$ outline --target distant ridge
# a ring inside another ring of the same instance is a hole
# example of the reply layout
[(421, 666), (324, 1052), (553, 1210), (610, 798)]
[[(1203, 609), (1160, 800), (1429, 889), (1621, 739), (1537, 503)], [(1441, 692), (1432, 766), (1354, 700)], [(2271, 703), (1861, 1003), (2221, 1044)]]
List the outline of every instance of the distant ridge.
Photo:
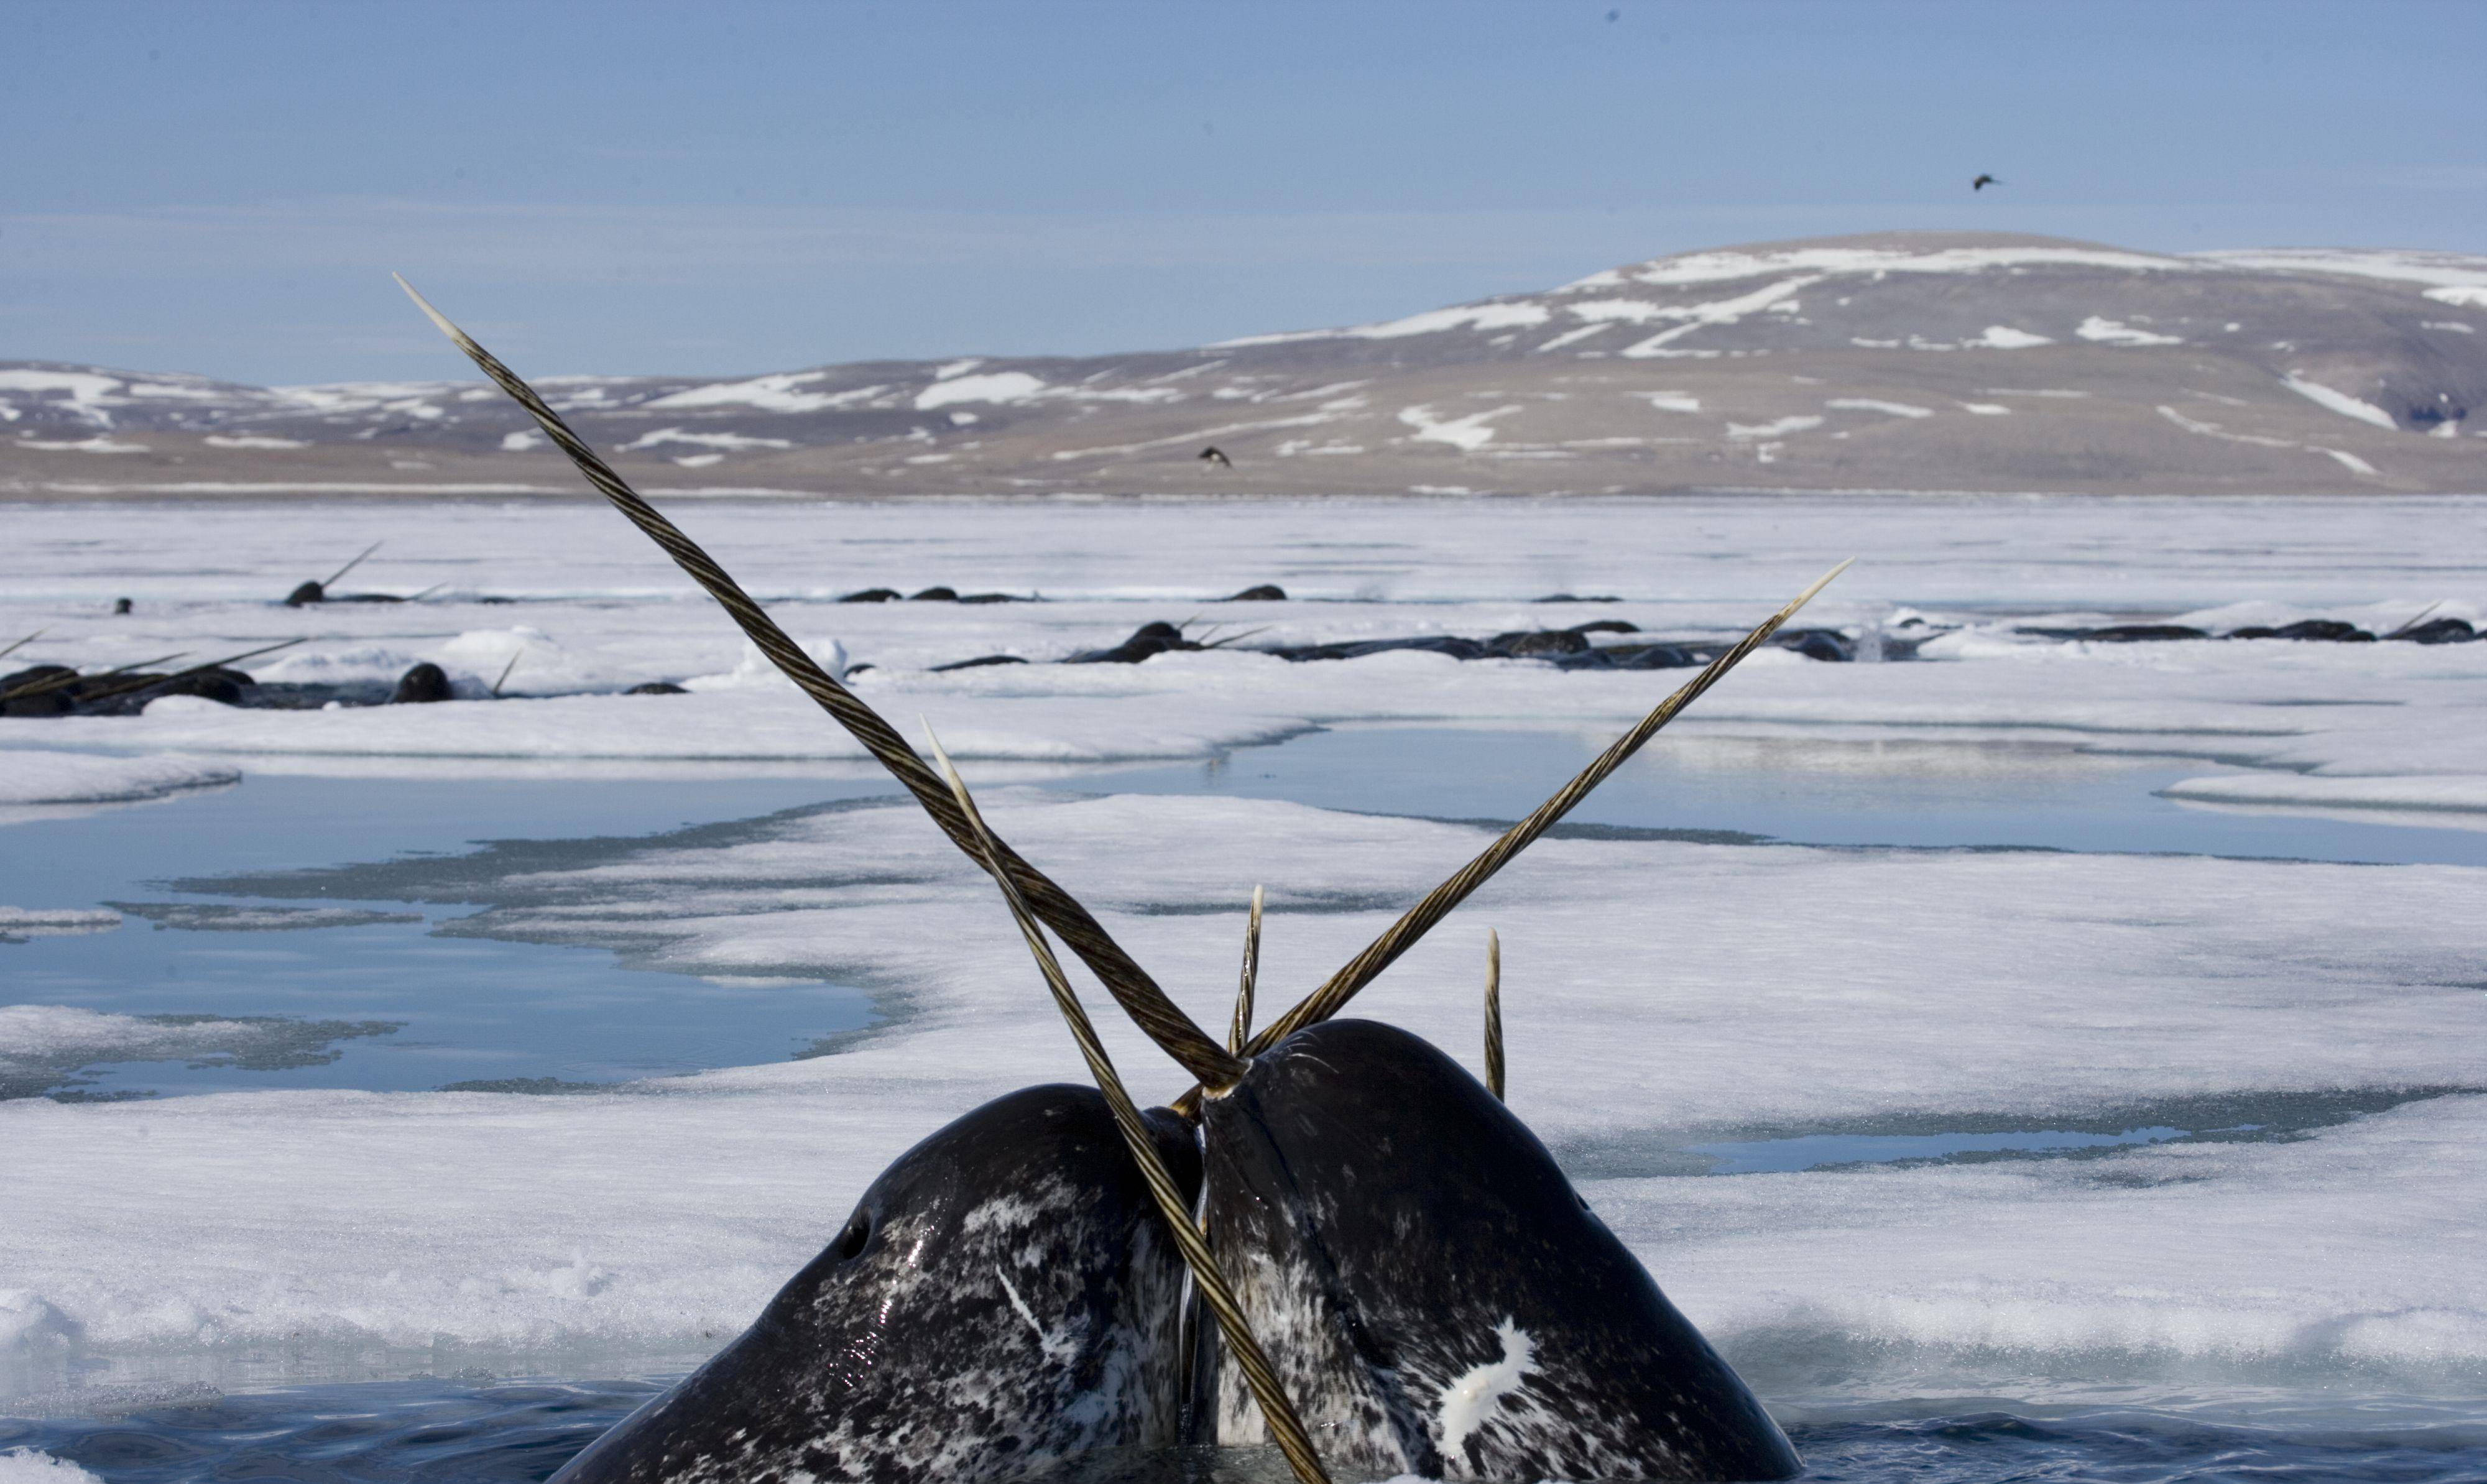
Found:
[[(853, 363), (734, 378), (549, 377), (540, 383), (573, 424), (651, 490), (771, 490), (854, 495), (1084, 491), (1153, 493), (1657, 492), (1715, 489), (2206, 492), (2487, 491), (2487, 257), (2414, 251), (2272, 248), (2168, 256), (2068, 239), (1995, 234), (1899, 232), (1716, 248), (1607, 269), (1557, 287), (1362, 324), (1252, 336), (1193, 350), (1096, 356)], [(449, 380), (267, 388), (86, 366), (0, 361), (0, 496), (253, 494), (298, 487), (361, 493), (574, 492), (582, 488), (516, 409), (480, 383)], [(1197, 458), (1214, 441), (1234, 467)]]

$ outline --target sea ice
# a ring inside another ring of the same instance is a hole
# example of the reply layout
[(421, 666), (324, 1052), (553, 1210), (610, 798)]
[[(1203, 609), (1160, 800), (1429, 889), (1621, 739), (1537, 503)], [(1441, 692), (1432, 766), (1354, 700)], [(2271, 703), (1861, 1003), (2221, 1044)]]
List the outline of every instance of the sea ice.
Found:
[(24, 747), (0, 747), (0, 804), (18, 805), (114, 802), (157, 798), (185, 790), (232, 784), (241, 776), (235, 768), (170, 756), (127, 757)]

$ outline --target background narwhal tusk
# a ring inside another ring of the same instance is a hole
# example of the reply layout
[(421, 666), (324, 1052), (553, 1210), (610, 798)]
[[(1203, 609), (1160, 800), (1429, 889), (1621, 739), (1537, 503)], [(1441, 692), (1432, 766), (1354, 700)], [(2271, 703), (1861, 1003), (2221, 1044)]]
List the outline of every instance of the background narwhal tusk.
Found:
[(376, 550), (383, 542), (376, 541), (329, 576), (319, 584), (323, 590), (341, 579)]
[(1488, 1088), (1498, 1101), (1505, 1099), (1506, 1078), (1503, 1031), (1499, 994), (1500, 960), (1498, 934), (1490, 928), (1487, 937), (1488, 964), (1485, 996), (1485, 1061)]
[[(1138, 1112), (1037, 923), (1007, 874), (994, 865), (990, 869), (1097, 1083), (1208, 1306), (1215, 1315), (1270, 1429), (1300, 1484), (1329, 1484), (1304, 1428), (1243, 1315), (1241, 1307), (1207, 1247), (1188, 1207), (1146, 1133)], [(928, 725), (928, 739), (942, 774), (989, 863), (999, 849), (956, 769)]]
[(1243, 1063), (1196, 1025), (1071, 894), (1002, 845), (988, 863), (951, 793), (880, 715), (823, 669), (700, 546), (646, 501), (559, 417), (529, 385), (426, 301), (402, 276), (392, 275), (417, 307), (504, 392), (524, 408), (590, 483), (720, 603), (757, 648), (881, 763), (968, 857), (1007, 873), (1036, 916), (1058, 934), (1145, 1033), (1205, 1086), (1228, 1087), (1242, 1075)]
[(89, 675), (71, 673), (25, 683), (0, 693), (0, 702), (30, 696), (67, 687), (85, 682), (106, 679), (186, 657), (185, 651), (133, 662)]
[(1250, 904), (1238, 994), (1228, 1038), (1228, 1050), (1240, 1054), (1250, 1032), (1265, 898), (1264, 886), (1256, 883)]

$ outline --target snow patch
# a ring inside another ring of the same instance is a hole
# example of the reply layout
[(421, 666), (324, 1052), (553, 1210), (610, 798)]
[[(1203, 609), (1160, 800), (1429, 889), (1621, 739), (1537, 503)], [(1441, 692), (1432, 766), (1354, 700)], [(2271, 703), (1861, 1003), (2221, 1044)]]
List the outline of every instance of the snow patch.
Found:
[(24, 748), (0, 749), (0, 804), (20, 805), (114, 802), (153, 798), (189, 790), (233, 784), (241, 776), (235, 769), (170, 755), (133, 757)]
[(686, 444), (726, 451), (742, 451), (754, 449), (786, 449), (795, 446), (790, 440), (727, 433), (697, 433), (670, 427), (646, 434), (634, 441), (619, 445), (619, 451), (638, 451), (671, 443)]
[(1592, 323), (1566, 331), (1535, 347), (1535, 351), (1542, 352), (1554, 350), (1603, 332), (1608, 325), (1601, 323)]
[(1000, 372), (978, 375), (964, 375), (936, 381), (916, 396), (912, 405), (919, 410), (928, 410), (962, 403), (984, 403), (1006, 404), (1025, 401), (1046, 390), (1047, 383), (1032, 375), (1022, 372)]
[(1819, 274), (1782, 280), (1735, 297), (1689, 305), (1654, 307), (1649, 319), (1684, 322), (1624, 349), (1619, 354), (1626, 358), (1647, 358), (1685, 353), (1665, 349), (1675, 340), (1704, 326), (1735, 323), (1746, 315), (1767, 310), (1820, 280)]
[(869, 387), (837, 394), (797, 389), (826, 378), (826, 370), (768, 375), (739, 381), (714, 383), (689, 388), (654, 399), (642, 406), (653, 411), (745, 405), (762, 410), (790, 413), (821, 410), (866, 399), (883, 388)]
[(2086, 318), (2075, 332), (2080, 338), (2097, 343), (2129, 347), (2178, 345), (2184, 343), (2180, 337), (2151, 332), (2096, 315)]
[(1812, 247), (1762, 252), (1729, 250), (1699, 252), (1656, 260), (1632, 267), (1594, 274), (1555, 291), (1565, 293), (1615, 287), (1621, 278), (1655, 285), (1683, 285), (1728, 281), (1788, 271), (1846, 275), (1898, 273), (1966, 273), (2027, 266), (2096, 266), (2137, 271), (2186, 271), (2197, 266), (2181, 259), (2105, 249), (1999, 246), (1919, 250), (1846, 247)]
[(2195, 259), (2240, 268), (2326, 273), (2444, 286), (2452, 290), (2477, 289), (2482, 294), (2478, 302), (2487, 302), (2487, 258), (2454, 253), (2382, 249), (2280, 248), (2211, 251), (2188, 255)]
[(2290, 390), (2327, 409), (2388, 431), (2398, 431), (2398, 426), (2390, 414), (2380, 407), (2291, 373), (2282, 382)]
[(1731, 423), (1727, 425), (1727, 436), (1737, 439), (1753, 439), (1775, 438), (1820, 427), (1826, 420), (1818, 415), (1787, 415), (1763, 425), (1742, 425)]
[(1466, 328), (1478, 331), (1532, 327), (1543, 323), (1551, 317), (1547, 307), (1527, 300), (1457, 306), (1425, 312), (1392, 321), (1340, 328), (1275, 333), (1216, 342), (1215, 348), (1221, 349), (1339, 338), (1389, 339)]
[(270, 435), (238, 435), (209, 434), (202, 439), (207, 446), (235, 449), (290, 449), (310, 446), (305, 441)]
[(1963, 343), (1966, 347), (2006, 350), (2029, 349), (2054, 343), (2049, 338), (2010, 326), (1998, 324), (1987, 326), (1980, 336)]
[(150, 446), (117, 440), (105, 434), (99, 434), (81, 440), (45, 440), (22, 436), (14, 446), (27, 449), (53, 451), (72, 451), (102, 454), (145, 453)]
[(1491, 442), (1495, 435), (1495, 430), (1488, 425), (1493, 418), (1521, 410), (1519, 405), (1509, 405), (1455, 419), (1438, 420), (1429, 406), (1414, 406), (1404, 409), (1398, 414), (1399, 421), (1417, 430), (1413, 435), (1415, 440), (1439, 442), (1453, 445), (1465, 452), (1475, 452)]
[(1829, 408), (1872, 411), (1911, 419), (1925, 418), (1933, 415), (1932, 409), (1911, 405), (1862, 398), (1842, 398), (1828, 400), (1825, 405)]

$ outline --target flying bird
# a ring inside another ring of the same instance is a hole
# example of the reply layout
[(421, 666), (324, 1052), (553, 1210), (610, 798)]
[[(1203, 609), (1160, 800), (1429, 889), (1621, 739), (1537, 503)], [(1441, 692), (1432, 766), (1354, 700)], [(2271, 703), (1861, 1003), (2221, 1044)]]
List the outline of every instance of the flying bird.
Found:
[(1232, 469), (1233, 465), (1229, 457), (1214, 444), (1204, 448), (1196, 457), (1198, 461), (1204, 463)]
[(1981, 173), (1972, 180), (1972, 191), (1979, 191), (1989, 184), (1998, 184), (2002, 183), (1998, 179), (1989, 174)]

